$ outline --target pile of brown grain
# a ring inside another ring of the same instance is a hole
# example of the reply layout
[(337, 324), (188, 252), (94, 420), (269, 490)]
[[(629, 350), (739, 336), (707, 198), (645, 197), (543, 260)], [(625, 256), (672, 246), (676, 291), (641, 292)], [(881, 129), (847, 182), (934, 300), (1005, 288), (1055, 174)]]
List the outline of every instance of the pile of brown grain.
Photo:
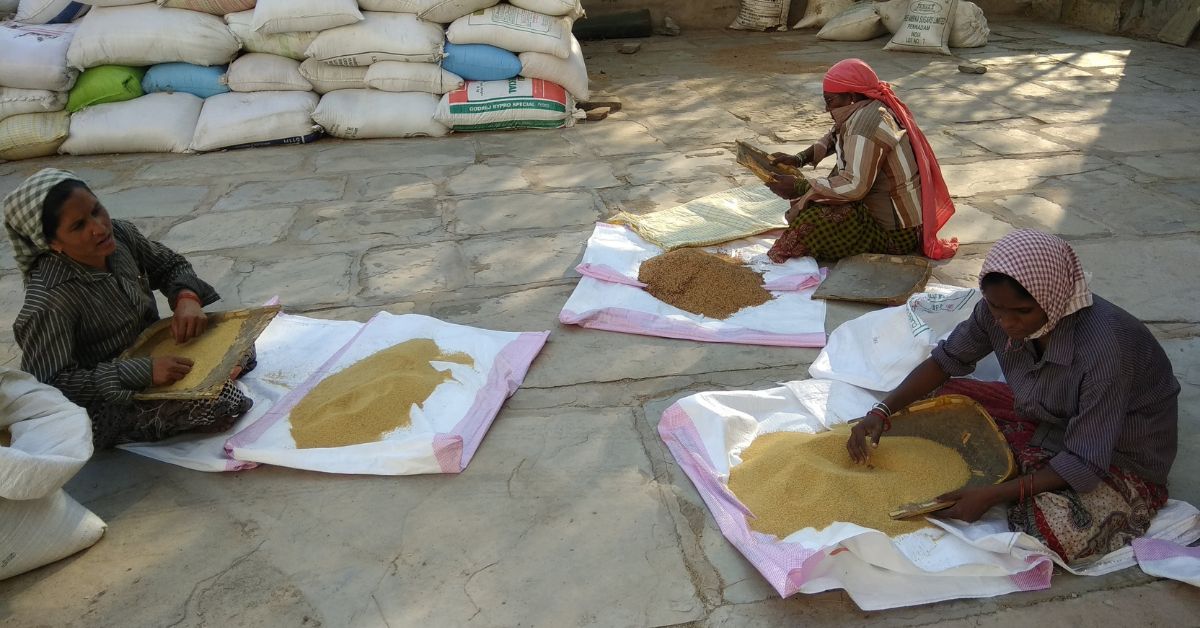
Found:
[(180, 380), (170, 385), (154, 387), (148, 390), (155, 392), (191, 390), (200, 385), (221, 363), (237, 338), (246, 320), (242, 316), (217, 322), (210, 319), (208, 326), (202, 334), (182, 344), (176, 344), (169, 325), (158, 331), (137, 351), (138, 355), (153, 357), (173, 356), (192, 359), (194, 363), (191, 371)]
[(868, 465), (856, 465), (851, 460), (845, 446), (849, 431), (840, 429), (818, 434), (780, 432), (758, 436), (741, 455), (743, 461), (731, 470), (728, 486), (756, 517), (748, 522), (752, 529), (781, 538), (804, 528), (824, 529), (833, 522), (851, 522), (894, 536), (915, 531), (929, 525), (923, 517), (899, 521), (890, 519), (889, 513), (902, 504), (929, 500), (965, 485), (969, 478), (968, 466), (958, 452), (927, 439), (914, 437), (885, 437), (873, 452)]
[(376, 353), (336, 373), (317, 384), (290, 412), (291, 434), (298, 448), (322, 448), (339, 447), (377, 441), (392, 431), (411, 425), (411, 410), (414, 405), (422, 406), (437, 387), (453, 377), (449, 369), (440, 370), (432, 365), (433, 361), (456, 363), (474, 367), (474, 359), (463, 353), (444, 354), (436, 343), (429, 339), (413, 339)]
[(662, 254), (642, 263), (639, 272), (639, 281), (648, 285), (646, 290), (657, 299), (685, 311), (716, 319), (725, 319), (744, 308), (759, 305), (773, 299), (771, 293), (764, 289), (762, 276), (731, 257), (709, 253), (697, 248), (682, 248)]

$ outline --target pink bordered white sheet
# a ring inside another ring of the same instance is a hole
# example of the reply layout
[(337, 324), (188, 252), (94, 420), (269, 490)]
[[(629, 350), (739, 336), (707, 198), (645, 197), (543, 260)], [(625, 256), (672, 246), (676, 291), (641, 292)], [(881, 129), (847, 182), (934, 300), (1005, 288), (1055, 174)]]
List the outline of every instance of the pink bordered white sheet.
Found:
[[(346, 343), (301, 384), (289, 392), (255, 422), (225, 442), (225, 450), (235, 460), (335, 473), (393, 475), (432, 473), (457, 473), (465, 469), (505, 400), (518, 389), (530, 365), (543, 346), (550, 332), (498, 332), (448, 323), (427, 316), (380, 314), (371, 319)], [(450, 369), (453, 379), (438, 386), (422, 406), (411, 408), (412, 425), (386, 434), (380, 441), (342, 447), (298, 449), (290, 433), (289, 412), (319, 381), (381, 350), (418, 337), (433, 339), (445, 353), (464, 352), (473, 358), (475, 366), (438, 362), (437, 367)]]
[[(1033, 537), (1008, 531), (1002, 508), (993, 509), (984, 520), (971, 525), (930, 519), (937, 526), (893, 538), (851, 523), (836, 523), (819, 532), (811, 528), (795, 532), (784, 539), (751, 531), (748, 521), (752, 514), (727, 487), (730, 469), (740, 463), (740, 453), (760, 434), (781, 431), (818, 432), (862, 414), (880, 395), (837, 380), (803, 380), (767, 390), (706, 392), (683, 398), (663, 412), (658, 431), (683, 471), (694, 484), (723, 534), (756, 568), (782, 597), (841, 588), (864, 610), (877, 610), (962, 598), (978, 598), (1049, 587), (1054, 564), (1062, 561)], [(1187, 543), (1200, 537), (1200, 512), (1188, 504), (1173, 500), (1155, 516), (1148, 537)], [(1073, 572), (1085, 575), (1098, 575), (1134, 565), (1132, 548), (1124, 548)]]

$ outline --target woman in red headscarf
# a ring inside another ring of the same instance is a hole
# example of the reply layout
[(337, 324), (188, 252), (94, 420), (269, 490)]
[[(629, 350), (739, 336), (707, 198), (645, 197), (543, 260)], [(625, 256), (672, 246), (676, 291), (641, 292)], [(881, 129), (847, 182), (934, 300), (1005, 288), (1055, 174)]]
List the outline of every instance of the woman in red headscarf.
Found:
[(953, 257), (958, 242), (938, 240), (937, 233), (953, 213), (954, 207), (930, 145), (914, 121), (910, 111), (864, 61), (849, 58), (834, 65), (826, 74), (823, 83), (825, 105), (835, 124), (823, 138), (798, 155), (773, 154), (773, 161), (798, 167), (816, 165), (833, 152), (838, 164), (828, 177), (778, 176), (768, 187), (793, 203), (786, 215), (789, 226), (768, 254), (775, 263), (792, 257), (809, 256), (828, 261), (862, 253), (922, 254), (935, 260)]

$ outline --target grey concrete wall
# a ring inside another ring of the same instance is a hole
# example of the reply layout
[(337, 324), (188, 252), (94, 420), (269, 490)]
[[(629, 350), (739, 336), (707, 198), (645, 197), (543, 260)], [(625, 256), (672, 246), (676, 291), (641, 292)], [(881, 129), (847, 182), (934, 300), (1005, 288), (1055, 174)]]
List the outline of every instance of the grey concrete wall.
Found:
[[(598, 15), (650, 8), (655, 26), (660, 25), (664, 16), (669, 16), (683, 28), (699, 29), (724, 28), (737, 16), (740, 0), (583, 0), (582, 4), (589, 15)], [(802, 16), (807, 0), (793, 0), (790, 11), (789, 24), (795, 23)]]

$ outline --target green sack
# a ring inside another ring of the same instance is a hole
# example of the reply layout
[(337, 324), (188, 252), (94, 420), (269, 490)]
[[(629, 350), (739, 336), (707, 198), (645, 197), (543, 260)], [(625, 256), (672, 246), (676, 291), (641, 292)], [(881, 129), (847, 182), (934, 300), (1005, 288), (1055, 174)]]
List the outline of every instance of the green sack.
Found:
[(73, 113), (92, 105), (131, 100), (144, 94), (140, 83), (147, 69), (115, 65), (104, 65), (88, 69), (80, 75), (69, 95), (66, 109)]

